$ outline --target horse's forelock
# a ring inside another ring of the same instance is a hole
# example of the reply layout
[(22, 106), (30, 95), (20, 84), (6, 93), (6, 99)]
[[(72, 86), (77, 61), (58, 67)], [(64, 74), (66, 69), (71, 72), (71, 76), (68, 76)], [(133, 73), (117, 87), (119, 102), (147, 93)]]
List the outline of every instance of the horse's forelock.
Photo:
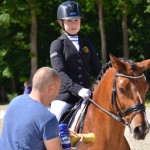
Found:
[(123, 62), (127, 62), (131, 67), (132, 71), (134, 71), (134, 73), (137, 69), (137, 67), (134, 61), (133, 60), (129, 60), (124, 58), (121, 58), (119, 59)]

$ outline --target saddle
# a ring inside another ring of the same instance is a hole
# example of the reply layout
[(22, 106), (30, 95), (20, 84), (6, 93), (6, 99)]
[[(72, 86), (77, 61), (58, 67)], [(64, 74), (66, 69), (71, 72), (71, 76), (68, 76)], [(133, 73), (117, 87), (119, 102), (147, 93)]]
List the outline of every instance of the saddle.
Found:
[(82, 99), (72, 107), (70, 108), (63, 114), (62, 115), (59, 121), (60, 124), (62, 122), (68, 124), (68, 127), (77, 132), (77, 133), (81, 133), (82, 131), (84, 121), (88, 107), (90, 102), (88, 101), (86, 101)]

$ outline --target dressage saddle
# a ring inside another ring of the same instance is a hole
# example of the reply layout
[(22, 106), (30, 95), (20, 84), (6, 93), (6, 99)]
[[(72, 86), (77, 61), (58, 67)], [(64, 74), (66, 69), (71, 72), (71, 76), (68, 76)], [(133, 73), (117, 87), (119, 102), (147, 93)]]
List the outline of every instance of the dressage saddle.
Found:
[[(59, 121), (60, 124), (62, 122), (68, 124), (68, 127), (71, 128), (72, 128), (72, 125), (75, 124), (75, 129), (74, 129), (77, 133), (81, 133), (82, 131), (84, 121), (88, 107), (90, 102), (88, 100), (85, 104), (84, 108), (81, 111), (81, 107), (83, 100), (80, 100), (79, 102), (74, 105), (74, 106), (70, 108), (63, 114), (62, 115)], [(75, 122), (73, 121), (78, 120)]]

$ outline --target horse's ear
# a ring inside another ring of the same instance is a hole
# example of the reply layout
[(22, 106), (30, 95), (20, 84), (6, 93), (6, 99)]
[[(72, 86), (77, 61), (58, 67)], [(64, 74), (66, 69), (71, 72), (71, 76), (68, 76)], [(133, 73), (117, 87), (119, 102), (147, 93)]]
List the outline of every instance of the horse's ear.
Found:
[(147, 70), (149, 67), (150, 69), (150, 59), (148, 59), (140, 62), (136, 62), (136, 64), (143, 72)]
[(116, 69), (119, 73), (121, 70), (125, 70), (125, 64), (122, 62), (117, 58), (111, 54), (110, 53), (110, 58), (112, 66), (112, 67), (116, 68)]

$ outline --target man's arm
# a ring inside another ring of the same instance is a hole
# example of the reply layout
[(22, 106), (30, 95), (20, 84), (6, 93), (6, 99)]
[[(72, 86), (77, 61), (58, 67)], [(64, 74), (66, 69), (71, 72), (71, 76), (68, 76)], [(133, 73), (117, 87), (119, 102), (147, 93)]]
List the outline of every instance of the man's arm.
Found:
[(61, 143), (60, 142), (60, 138), (58, 137), (53, 139), (47, 140), (44, 141), (44, 142), (46, 149), (47, 150), (62, 150)]

